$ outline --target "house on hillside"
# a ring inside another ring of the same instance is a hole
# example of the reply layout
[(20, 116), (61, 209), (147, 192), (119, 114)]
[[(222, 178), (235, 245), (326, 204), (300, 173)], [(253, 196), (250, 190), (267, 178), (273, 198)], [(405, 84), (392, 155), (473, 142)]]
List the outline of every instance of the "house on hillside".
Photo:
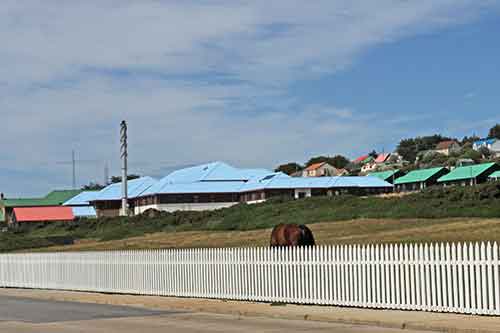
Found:
[(335, 176), (339, 174), (339, 170), (333, 166), (326, 162), (319, 162), (321, 163), (316, 163), (312, 164), (304, 169), (302, 172), (302, 176), (305, 177), (316, 177), (331, 176)]
[(404, 174), (401, 170), (397, 169), (393, 170), (389, 170), (377, 172), (375, 172), (367, 174), (367, 176), (369, 176), (376, 177), (392, 184), (394, 184), (394, 181), (398, 178), (402, 177)]
[(491, 150), (494, 143), (498, 141), (496, 138), (484, 138), (486, 139), (481, 139), (474, 142), (473, 141), (473, 146), (472, 146), (474, 150), (478, 150), (484, 147), (490, 150)]
[(394, 183), (396, 191), (400, 192), (409, 191), (415, 191), (424, 189), (428, 187), (436, 184), (438, 179), (449, 172), (448, 168), (440, 167), (435, 168), (414, 170), (401, 177), (397, 178)]
[(369, 162), (374, 159), (369, 155), (363, 155), (353, 160), (352, 163), (357, 164), (361, 164)]
[(453, 153), (459, 152), (461, 148), (461, 147), (457, 141), (453, 140), (446, 140), (448, 141), (443, 141), (437, 144), (435, 150), (433, 150), (437, 153), (439, 153), (447, 156)]
[(437, 182), (445, 186), (450, 185), (459, 185), (463, 186), (479, 184), (487, 181), (489, 176), (493, 173), (500, 170), (500, 165), (492, 162), (461, 167), (456, 168), (447, 174), (439, 178)]
[(378, 168), (378, 164), (373, 161), (372, 162), (366, 163), (362, 165), (361, 170), (362, 173), (369, 173), (374, 171)]
[(379, 164), (386, 163), (389, 159), (391, 154), (389, 153), (380, 153), (382, 154), (378, 154), (374, 161), (375, 163)]
[(500, 140), (496, 140), (491, 146), (490, 150), (494, 157), (500, 157)]
[(380, 179), (373, 177), (291, 177), (283, 173), (270, 171), (262, 169), (239, 169), (222, 162), (214, 162), (175, 171), (160, 180), (134, 199), (134, 214), (140, 214), (149, 209), (168, 211), (190, 210), (194, 211), (219, 209), (229, 207), (241, 203), (253, 204), (265, 201), (273, 197), (285, 197), (293, 199), (298, 199), (313, 196), (331, 196), (344, 193), (359, 194), (384, 193), (392, 191), (392, 185)]
[(40, 215), (34, 214), (39, 208), (47, 207), (51, 207), (50, 214), (55, 213), (56, 214), (60, 212), (62, 217), (66, 218), (69, 216), (62, 210), (58, 209), (63, 203), (82, 192), (81, 190), (57, 190), (49, 193), (44, 197), (40, 198), (5, 198), (0, 201), (0, 206), (3, 211), (4, 219), (8, 224), (19, 222), (25, 222), (23, 218), (16, 217), (16, 212), (23, 216), (26, 211), (31, 218), (37, 217), (41, 219), (37, 221), (30, 220), (26, 220), (26, 222), (39, 222), (54, 221), (53, 219), (43, 220), (46, 217), (43, 213), (50, 210), (40, 209)]

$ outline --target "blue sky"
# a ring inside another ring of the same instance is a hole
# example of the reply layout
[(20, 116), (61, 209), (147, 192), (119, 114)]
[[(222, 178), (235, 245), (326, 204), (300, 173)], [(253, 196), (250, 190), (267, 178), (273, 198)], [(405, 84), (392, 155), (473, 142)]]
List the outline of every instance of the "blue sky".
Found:
[(65, 188), (71, 185), (71, 167), (60, 162), (69, 161), (73, 148), (82, 161), (77, 168), (78, 184), (102, 180), (104, 165), (109, 164), (111, 174), (119, 174), (118, 126), (122, 119), (128, 119), (130, 131), (130, 164), (133, 172), (161, 177), (173, 167), (214, 160), (223, 160), (238, 166), (271, 168), (282, 162), (303, 161), (316, 154), (344, 154), (351, 157), (373, 150), (392, 150), (402, 137), (439, 133), (460, 137), (473, 134), (484, 135), (495, 122), (499, 122), (500, 1), (440, 0), (404, 1), (395, 0), (365, 1), (274, 1), (270, 4), (264, 1), (89, 1), (76, 4), (56, 0), (24, 3), (8, 0), (0, 7), (0, 118), (2, 122), (2, 138), (0, 142), (0, 190), (9, 196), (41, 195), (54, 188)]

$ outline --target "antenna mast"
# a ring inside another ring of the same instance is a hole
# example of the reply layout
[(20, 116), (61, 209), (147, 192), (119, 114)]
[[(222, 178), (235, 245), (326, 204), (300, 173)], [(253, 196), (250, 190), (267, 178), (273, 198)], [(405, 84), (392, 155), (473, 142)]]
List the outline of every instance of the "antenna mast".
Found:
[(121, 137), (121, 148), (122, 170), (122, 203), (121, 216), (128, 216), (128, 201), (127, 178), (127, 160), (128, 156), (127, 145), (127, 125), (125, 120), (123, 120), (120, 125), (121, 127), (120, 133)]
[(76, 151), (72, 150), (72, 188), (75, 189), (76, 189), (76, 165), (75, 152)]

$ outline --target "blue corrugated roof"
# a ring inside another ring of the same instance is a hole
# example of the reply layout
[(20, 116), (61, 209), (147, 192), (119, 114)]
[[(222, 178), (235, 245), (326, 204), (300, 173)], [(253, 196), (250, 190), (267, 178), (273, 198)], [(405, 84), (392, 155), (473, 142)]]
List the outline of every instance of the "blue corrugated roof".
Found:
[(263, 169), (238, 169), (221, 162), (214, 162), (176, 171), (163, 178), (143, 192), (140, 196), (171, 193), (230, 193), (245, 192), (266, 189), (322, 188), (349, 187), (392, 187), (392, 184), (386, 182), (378, 178), (374, 177), (291, 177), (283, 173), (276, 173)]
[[(150, 177), (143, 177), (127, 181), (128, 188), (127, 186), (128, 197), (131, 198), (137, 197), (139, 196), (157, 182), (156, 180)], [(121, 182), (110, 185), (98, 192), (97, 196), (94, 200), (121, 200)]]
[(78, 206), (76, 207), (72, 207), (73, 215), (77, 217), (82, 217), (93, 218), (97, 217), (97, 215), (94, 207), (90, 206)]
[(333, 185), (333, 187), (362, 187), (371, 188), (388, 187), (392, 187), (393, 185), (377, 177), (369, 176), (345, 176), (341, 177), (336, 177), (337, 181)]
[(352, 187), (368, 187), (372, 188), (377, 187), (392, 187), (392, 184), (375, 177), (363, 176), (321, 177), (292, 177), (282, 174), (275, 174), (273, 177), (266, 180), (254, 180), (247, 183), (242, 187), (241, 191), (244, 192), (262, 189), (284, 189), (307, 188), (329, 188)]
[(63, 205), (68, 206), (82, 206), (89, 205), (89, 202), (94, 201), (97, 196), (99, 192), (100, 191), (85, 191), (83, 192), (63, 203)]
[[(229, 192), (238, 186), (241, 187), (247, 181), (254, 178), (264, 177), (273, 172), (263, 169), (239, 169), (222, 162), (212, 162), (175, 171), (164, 177), (142, 194), (143, 196), (161, 193), (194, 193), (194, 185), (183, 187), (182, 184), (199, 184), (199, 189), (198, 193), (210, 192), (208, 190), (210, 185), (205, 186), (199, 183), (207, 183), (212, 184), (215, 193)], [(190, 192), (180, 192), (182, 188), (189, 189)], [(231, 182), (226, 187), (222, 184), (215, 183)], [(176, 192), (175, 188), (180, 189)]]
[(211, 181), (209, 182), (200, 182), (188, 183), (172, 184), (168, 184), (163, 187), (159, 193), (165, 194), (172, 193), (238, 193), (243, 185), (246, 183), (238, 181)]
[(480, 146), (483, 145), (490, 145), (496, 142), (497, 139), (495, 138), (488, 138), (484, 139), (481, 139), (474, 142), (474, 145)]

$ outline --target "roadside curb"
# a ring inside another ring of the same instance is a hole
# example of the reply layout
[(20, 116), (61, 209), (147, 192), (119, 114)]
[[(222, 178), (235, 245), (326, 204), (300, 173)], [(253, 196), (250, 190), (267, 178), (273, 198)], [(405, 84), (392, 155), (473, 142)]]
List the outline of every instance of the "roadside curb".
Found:
[(261, 317), (277, 319), (305, 320), (309, 321), (328, 322), (355, 325), (366, 325), (387, 328), (457, 333), (492, 333), (500, 331), (500, 317), (492, 317), (410, 311), (381, 310), (323, 306), (306, 306), (289, 304), (281, 306), (273, 306), (268, 303), (261, 303), (188, 298), (92, 293), (65, 291), (18, 289), (0, 289), (0, 295), (18, 297), (86, 303), (129, 306), (154, 309), (173, 310), (183, 310), (193, 312), (198, 312), (233, 315), (243, 317)]

